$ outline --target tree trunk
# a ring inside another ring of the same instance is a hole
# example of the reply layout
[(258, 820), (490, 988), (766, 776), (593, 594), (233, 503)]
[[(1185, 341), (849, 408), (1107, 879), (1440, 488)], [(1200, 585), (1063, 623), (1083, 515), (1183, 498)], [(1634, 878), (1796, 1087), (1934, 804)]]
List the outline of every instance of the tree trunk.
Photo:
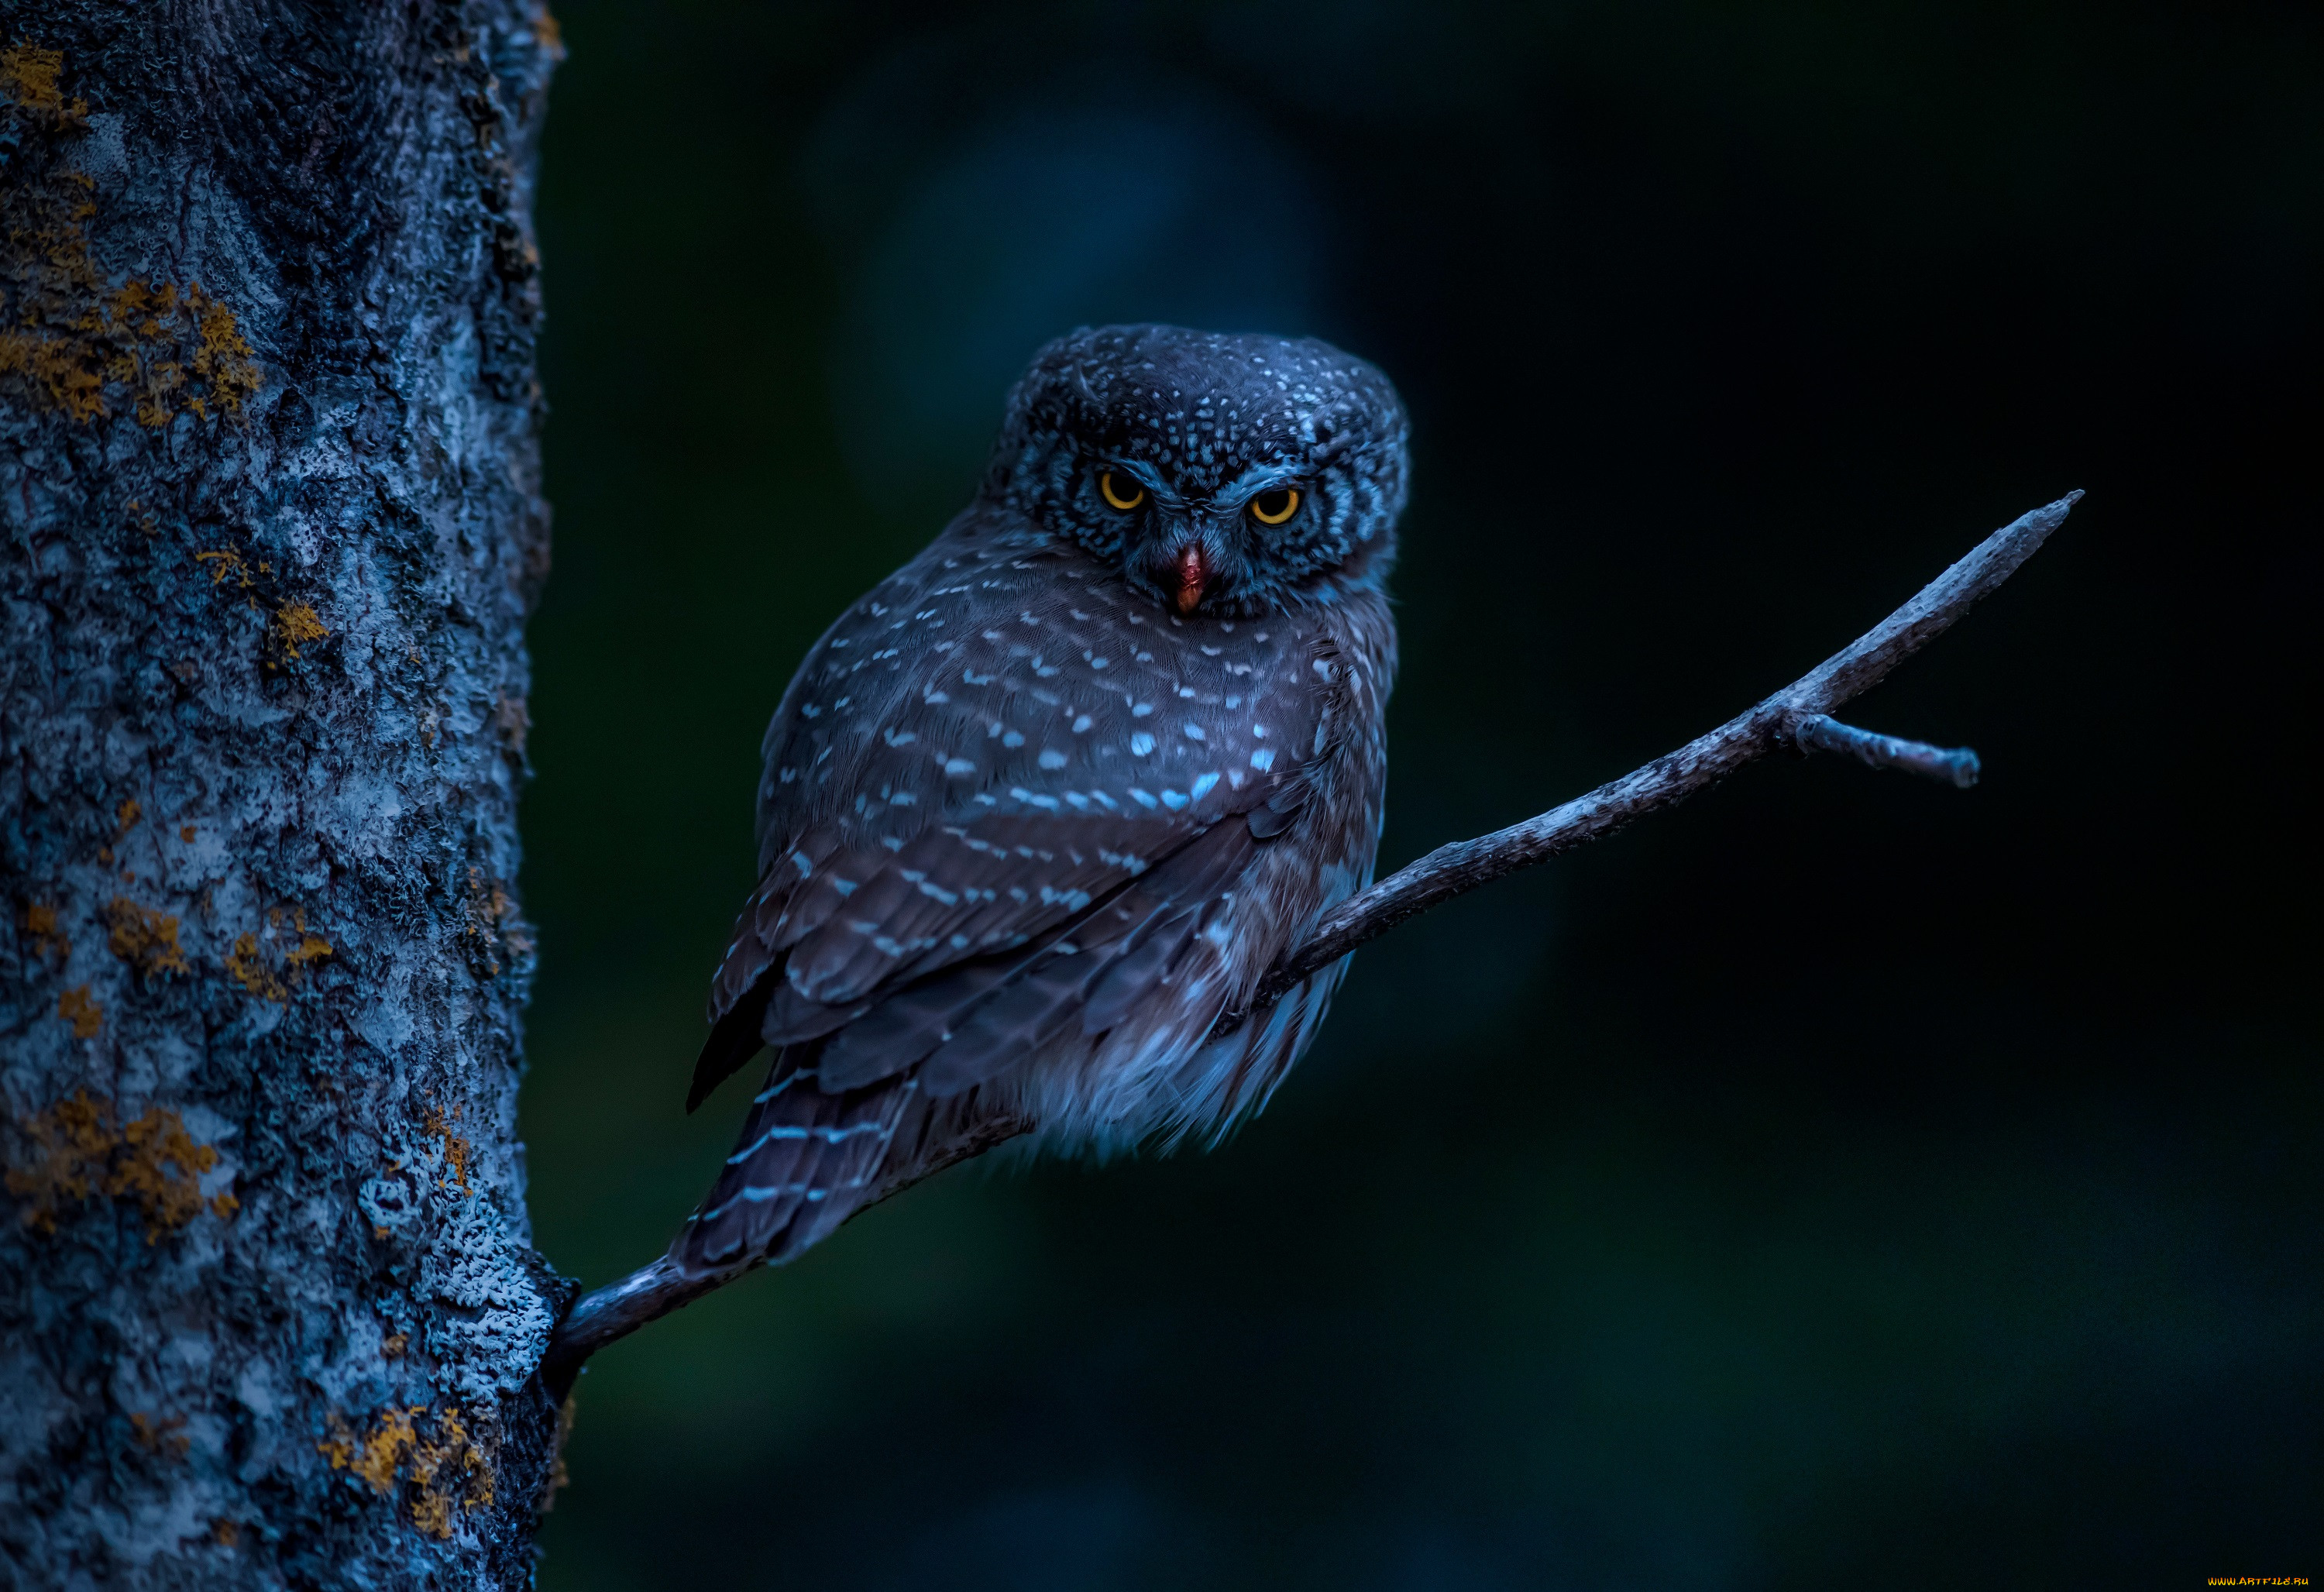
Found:
[(0, 512), (6, 532), (0, 662), (1, 1090), (8, 1213), (0, 1225), (0, 1551), (21, 1587), (434, 1587), (528, 1584), (535, 1520), (553, 1470), (558, 1418), (534, 1372), (568, 1289), (530, 1249), (514, 1104), (530, 945), (513, 898), (527, 683), (521, 626), (546, 565), (547, 511), (538, 494), (537, 278), (528, 214), (533, 135), (556, 37), (547, 14), (513, 0), (331, 7), (241, 0), (44, 0), (0, 20)]

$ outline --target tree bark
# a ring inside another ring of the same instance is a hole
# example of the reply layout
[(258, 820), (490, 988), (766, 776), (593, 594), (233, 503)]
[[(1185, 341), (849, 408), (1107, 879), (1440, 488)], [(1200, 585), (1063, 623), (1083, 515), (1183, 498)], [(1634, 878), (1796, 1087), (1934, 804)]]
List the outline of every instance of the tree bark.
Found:
[(337, 7), (236, 0), (48, 0), (0, 15), (0, 1101), (8, 1211), (0, 1223), (0, 1555), (18, 1587), (462, 1587), (529, 1584), (535, 1520), (553, 1471), (558, 1415), (534, 1372), (570, 1290), (530, 1249), (514, 1104), (531, 947), (514, 898), (527, 676), (521, 626), (546, 565), (547, 511), (538, 493), (537, 281), (528, 212), (533, 133), (557, 39), (547, 13), (512, 0)]

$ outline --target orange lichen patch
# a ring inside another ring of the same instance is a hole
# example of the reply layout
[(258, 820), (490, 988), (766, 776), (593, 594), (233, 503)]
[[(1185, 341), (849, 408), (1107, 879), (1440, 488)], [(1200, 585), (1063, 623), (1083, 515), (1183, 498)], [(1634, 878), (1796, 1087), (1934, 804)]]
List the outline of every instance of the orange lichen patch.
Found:
[(197, 832), (195, 825), (182, 825), (179, 832), (179, 839), (184, 842), (191, 842), (196, 839)]
[[(419, 1445), (419, 1435), (412, 1417), (425, 1413), (426, 1405), (417, 1405), (405, 1409), (391, 1409), (383, 1413), (371, 1436), (361, 1442), (347, 1467), (378, 1494), (385, 1495), (393, 1485), (401, 1467)], [(334, 1468), (339, 1468), (335, 1457)]]
[(133, 1413), (131, 1419), (134, 1434), (142, 1448), (151, 1453), (181, 1457), (189, 1449), (190, 1438), (179, 1431), (186, 1423), (186, 1418), (180, 1415), (160, 1419), (143, 1413)]
[(74, 420), (86, 421), (105, 414), (101, 378), (80, 367), (75, 350), (57, 340), (35, 337), (16, 329), (0, 328), (0, 375), (27, 376), (46, 397), (51, 406), (65, 410)]
[(456, 1407), (450, 1407), (439, 1419), (438, 1441), (423, 1442), (413, 1456), (412, 1479), (420, 1493), (411, 1505), (414, 1523), (424, 1532), (443, 1541), (451, 1537), (454, 1505), (467, 1512), (491, 1505), (494, 1497), (494, 1476), (487, 1457), (471, 1439)]
[[(470, 1142), (457, 1135), (440, 1109), (431, 1109), (423, 1124), (425, 1130), (440, 1137), (443, 1141), (445, 1158), (463, 1194), (473, 1192), (466, 1171), (474, 1156)], [(439, 1179), (438, 1188), (449, 1188), (451, 1183)]]
[[(137, 821), (142, 812), (141, 805), (133, 798), (124, 801), (116, 811), (117, 827), (112, 842), (98, 851), (99, 861), (110, 864), (115, 860), (115, 851)], [(121, 876), (124, 881), (131, 879), (132, 874), (124, 869)]]
[(236, 938), (226, 962), (227, 974), (254, 996), (279, 1002), (286, 1001), (291, 988), (310, 965), (336, 953), (333, 946), (323, 938), (307, 932), (301, 908), (288, 913), (291, 929), (284, 931), (285, 908), (270, 907), (264, 935), (270, 942), (295, 932), (299, 938), (283, 952), (282, 964), (285, 978), (270, 968), (262, 951), (260, 933), (248, 931)]
[(329, 634), (314, 609), (308, 603), (283, 604), (276, 610), (270, 623), (272, 639), (287, 657), (294, 659), (300, 657), (300, 645), (322, 639)]
[(177, 1111), (156, 1107), (116, 1131), (112, 1105), (80, 1090), (19, 1125), (32, 1153), (5, 1172), (6, 1188), (27, 1201), (21, 1220), (42, 1233), (53, 1233), (66, 1201), (85, 1201), (97, 1193), (137, 1199), (148, 1221), (147, 1244), (185, 1225), (207, 1208), (222, 1218), (237, 1206), (226, 1193), (206, 1202), (199, 1192), (199, 1178), (218, 1164), (215, 1148), (193, 1142)]
[(210, 572), (214, 585), (221, 584), (230, 577), (236, 578), (241, 586), (249, 587), (254, 584), (249, 566), (238, 551), (229, 548), (196, 552), (195, 557), (198, 561), (211, 564)]
[(404, 1352), (408, 1345), (408, 1336), (403, 1332), (398, 1331), (383, 1337), (381, 1347), (383, 1354), (390, 1357), (400, 1357)]
[(199, 1193), (198, 1178), (217, 1164), (217, 1150), (192, 1141), (177, 1112), (153, 1108), (122, 1131), (123, 1154), (118, 1155), (106, 1191), (116, 1195), (133, 1193), (140, 1200), (150, 1222), (146, 1243), (154, 1244), (163, 1232), (180, 1229), (207, 1207), (222, 1219), (235, 1205), (229, 1195), (206, 1203)]
[(77, 97), (67, 105), (57, 83), (63, 63), (62, 51), (39, 49), (22, 43), (0, 52), (0, 89), (5, 89), (12, 104), (54, 128), (78, 128), (84, 123), (88, 108), (85, 100)]
[(531, 23), (531, 31), (538, 44), (555, 60), (564, 60), (566, 53), (559, 20), (544, 7), (534, 17)]
[[(303, 602), (286, 602), (267, 619), (267, 665), (272, 670), (298, 659), (301, 641), (318, 641), (331, 633), (317, 612)], [(265, 565), (257, 565), (262, 574), (265, 574)]]
[(346, 1469), (383, 1497), (402, 1482), (412, 1523), (425, 1533), (444, 1541), (452, 1536), (456, 1506), (466, 1513), (487, 1506), (494, 1500), (495, 1478), (489, 1453), (471, 1437), (457, 1405), (430, 1418), (426, 1404), (387, 1408), (375, 1417), (368, 1435), (358, 1434), (342, 1416), (331, 1416), (332, 1435), (316, 1446), (336, 1469)]
[(237, 1523), (228, 1518), (219, 1517), (214, 1521), (211, 1532), (212, 1540), (220, 1547), (231, 1549), (239, 1545), (240, 1528)]
[[(95, 207), (76, 205), (42, 233), (57, 241), (46, 253), (48, 272), (58, 278), (50, 295), (23, 294), (27, 316), (0, 332), (0, 373), (28, 376), (49, 403), (81, 423), (106, 417), (122, 402), (141, 424), (158, 429), (181, 410), (207, 419), (213, 409), (234, 413), (263, 383), (263, 376), (231, 311), (195, 284), (181, 291), (175, 284), (135, 279), (107, 293), (78, 280), (88, 271), (81, 226)], [(73, 312), (60, 325), (54, 317), (33, 319), (42, 296)]]
[(0, 110), (22, 145), (8, 168), (23, 179), (0, 189), (0, 212), (9, 218), (0, 234), (0, 293), (12, 313), (0, 330), (0, 387), (85, 424), (125, 410), (148, 428), (161, 428), (181, 411), (206, 419), (214, 412), (235, 412), (263, 383), (262, 373), (231, 309), (199, 286), (135, 278), (114, 286), (94, 266), (88, 227), (97, 214), (94, 181), (87, 173), (63, 168), (65, 152), (44, 141), (85, 126), (86, 104), (65, 102), (57, 86), (62, 53), (22, 44), (0, 53)]
[(28, 109), (53, 109), (62, 103), (56, 81), (62, 66), (62, 51), (39, 49), (22, 44), (0, 53), (0, 87), (5, 87), (13, 103)]
[(245, 932), (236, 938), (226, 960), (227, 973), (249, 992), (263, 998), (279, 1002), (287, 1000), (288, 989), (264, 963), (260, 953), (258, 936), (254, 932)]
[(71, 1023), (75, 1037), (83, 1040), (94, 1037), (101, 1029), (103, 1018), (102, 1009), (90, 992), (90, 986), (85, 983), (65, 992), (60, 997), (58, 1013), (59, 1017)]
[(142, 975), (150, 976), (165, 971), (186, 972), (189, 969), (178, 943), (179, 918), (140, 905), (124, 897), (115, 896), (106, 911), (110, 931), (108, 944), (113, 952)]
[[(195, 285), (189, 290), (188, 301), (198, 336), (192, 361), (195, 376), (208, 384), (210, 400), (236, 411), (245, 399), (257, 391), (263, 382), (251, 347), (239, 332), (233, 312)], [(189, 400), (196, 414), (206, 414), (202, 398)]]
[(28, 1200), (21, 1220), (40, 1231), (52, 1234), (65, 1201), (86, 1201), (99, 1185), (119, 1141), (112, 1127), (110, 1104), (91, 1099), (84, 1089), (21, 1124), (32, 1146), (30, 1155), (7, 1168), (5, 1182), (10, 1192)]
[(59, 925), (56, 908), (50, 903), (35, 902), (28, 905), (24, 912), (23, 923), (35, 956), (44, 961), (52, 952), (61, 962), (70, 958), (70, 941)]

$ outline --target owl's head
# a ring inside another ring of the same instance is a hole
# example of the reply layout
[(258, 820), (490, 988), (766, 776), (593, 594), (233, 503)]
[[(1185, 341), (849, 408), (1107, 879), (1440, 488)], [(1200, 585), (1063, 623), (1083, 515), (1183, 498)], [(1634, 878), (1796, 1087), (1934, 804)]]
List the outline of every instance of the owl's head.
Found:
[(1320, 601), (1382, 581), (1391, 559), (1408, 468), (1406, 413), (1390, 382), (1374, 367), (1319, 341), (1213, 334), (1149, 324), (1078, 330), (1042, 348), (1013, 390), (984, 492), (1120, 570), (1128, 584), (1181, 612), (1237, 617)]

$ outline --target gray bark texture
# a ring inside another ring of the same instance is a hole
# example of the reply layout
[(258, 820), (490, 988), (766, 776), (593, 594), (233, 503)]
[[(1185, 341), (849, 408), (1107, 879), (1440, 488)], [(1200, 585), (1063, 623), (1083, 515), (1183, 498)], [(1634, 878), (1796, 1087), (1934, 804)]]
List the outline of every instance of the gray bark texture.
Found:
[(546, 566), (547, 511), (538, 491), (537, 279), (528, 213), (533, 131), (557, 44), (553, 22), (520, 0), (409, 0), (344, 7), (276, 0), (45, 0), (0, 11), (0, 1579), (18, 1587), (425, 1587), (529, 1585), (537, 1513), (552, 1484), (558, 1418), (535, 1372), (570, 1290), (530, 1248), (514, 1109), (531, 945), (513, 898), (527, 683), (521, 624)]

